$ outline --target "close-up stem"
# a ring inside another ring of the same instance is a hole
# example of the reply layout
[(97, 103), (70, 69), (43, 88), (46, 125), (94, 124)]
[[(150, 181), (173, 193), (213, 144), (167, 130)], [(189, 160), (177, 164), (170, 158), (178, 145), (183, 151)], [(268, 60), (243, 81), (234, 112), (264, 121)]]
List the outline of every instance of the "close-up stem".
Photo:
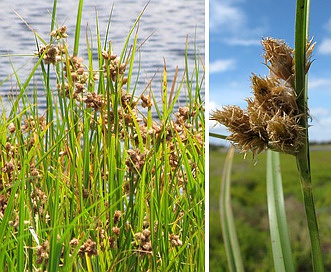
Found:
[(300, 119), (300, 125), (304, 128), (302, 145), (299, 149), (296, 158), (300, 179), (304, 202), (310, 239), (311, 243), (312, 261), (314, 271), (324, 271), (323, 261), (320, 243), (320, 239), (318, 225), (312, 189), (309, 146), (308, 123), (309, 112), (308, 111), (308, 82), (305, 63), (306, 63), (306, 44), (309, 37), (309, 20), (310, 0), (297, 0), (296, 9), (295, 36), (295, 88), (297, 96), (297, 105), (302, 116)]

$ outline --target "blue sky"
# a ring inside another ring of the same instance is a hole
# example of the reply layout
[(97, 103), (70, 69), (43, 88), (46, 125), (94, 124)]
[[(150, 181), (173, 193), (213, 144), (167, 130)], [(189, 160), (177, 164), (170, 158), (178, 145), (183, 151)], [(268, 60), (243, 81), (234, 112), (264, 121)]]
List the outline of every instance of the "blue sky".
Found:
[[(210, 50), (210, 62), (209, 67), (210, 73), (209, 89), (210, 109), (220, 108), (224, 105), (230, 105), (235, 104), (245, 108), (247, 103), (243, 100), (251, 96), (250, 77), (252, 72), (259, 75), (268, 75), (268, 68), (263, 64), (261, 38), (268, 37), (283, 39), (292, 47), (294, 47), (295, 1), (251, 0), (210, 0), (209, 21), (210, 34), (209, 38)], [(311, 1), (310, 28), (310, 34), (317, 43), (313, 55), (314, 60), (309, 72), (309, 103), (310, 113), (313, 119), (309, 130), (310, 140), (315, 141), (331, 141), (331, 3), (327, 1)], [(209, 128), (211, 132), (229, 134), (223, 127)]]

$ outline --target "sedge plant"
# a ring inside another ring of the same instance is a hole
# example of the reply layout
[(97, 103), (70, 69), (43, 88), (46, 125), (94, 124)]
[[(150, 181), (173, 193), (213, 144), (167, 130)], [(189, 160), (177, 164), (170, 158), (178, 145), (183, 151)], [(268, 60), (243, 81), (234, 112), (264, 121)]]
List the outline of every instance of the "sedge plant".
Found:
[[(187, 65), (188, 41), (186, 47), (184, 74), (181, 78), (177, 71), (170, 87), (170, 78), (165, 64), (159, 91), (153, 90), (150, 83), (143, 91), (138, 83), (139, 72), (134, 76), (134, 67), (140, 67), (138, 37), (139, 21), (146, 8), (138, 16), (127, 36), (123, 38), (122, 52), (113, 52), (112, 44), (108, 40), (109, 24), (103, 40), (97, 17), (96, 37), (86, 33), (87, 56), (85, 60), (79, 55), (80, 41), (80, 29), (83, 1), (79, 1), (73, 51), (67, 45), (70, 38), (66, 26), (56, 26), (56, 0), (54, 4), (49, 43), (34, 32), (36, 40), (35, 65), (26, 79), (20, 79), (13, 64), (19, 92), (11, 101), (11, 112), (3, 112), (0, 123), (1, 158), (0, 207), (0, 267), (8, 271), (204, 271), (204, 104), (202, 93), (204, 81), (203, 72), (204, 68), (197, 51), (193, 70)], [(40, 70), (42, 90), (33, 84), (31, 79), (38, 76)], [(46, 98), (46, 111), (41, 111), (39, 98), (43, 94)], [(32, 101), (25, 93), (32, 89), (34, 94)], [(185, 104), (178, 103), (181, 96), (187, 98)], [(95, 49), (91, 40), (97, 40)]]
[[(307, 99), (307, 74), (312, 62), (311, 57), (315, 44), (308, 38), (309, 14), (310, 1), (298, 0), (296, 6), (295, 41), (295, 49), (290, 48), (283, 40), (268, 38), (262, 39), (265, 63), (269, 69), (269, 76), (263, 77), (253, 74), (251, 78), (254, 97), (247, 99), (247, 109), (242, 109), (237, 106), (227, 106), (212, 113), (211, 119), (223, 124), (233, 133), (226, 138), (245, 153), (252, 151), (253, 156), (268, 149), (267, 176), (267, 191), (270, 229), (272, 242), (273, 255), (276, 271), (294, 271), (294, 267), (288, 234), (279, 161), (279, 156), (274, 152), (280, 152), (292, 155), (296, 157), (311, 244), (313, 271), (324, 271), (322, 255), (320, 244), (317, 220), (313, 198), (310, 168), (308, 129), (308, 121), (309, 115)], [(237, 248), (235, 236), (235, 229), (230, 230), (228, 226), (234, 226), (232, 216), (225, 219), (223, 215), (222, 220), (228, 221), (222, 224), (228, 228), (223, 227), (224, 240), (227, 244), (227, 251), (230, 267), (241, 267), (240, 252)], [(232, 214), (229, 201), (221, 200), (221, 209), (222, 213)], [(222, 192), (222, 198), (229, 197), (229, 193)], [(228, 178), (223, 181), (229, 184)]]

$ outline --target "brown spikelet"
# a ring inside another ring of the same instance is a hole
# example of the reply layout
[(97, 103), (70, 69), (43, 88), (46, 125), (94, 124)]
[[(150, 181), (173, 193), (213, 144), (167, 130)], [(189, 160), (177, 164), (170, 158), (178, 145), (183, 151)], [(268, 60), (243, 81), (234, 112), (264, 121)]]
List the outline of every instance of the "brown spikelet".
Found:
[(303, 131), (304, 129), (298, 125), (297, 121), (292, 117), (284, 114), (283, 116), (279, 115), (275, 115), (268, 123), (266, 128), (268, 133), (269, 139), (269, 147), (274, 150), (283, 152), (295, 155), (296, 151), (300, 147), (302, 143)]
[(249, 123), (249, 118), (239, 106), (226, 106), (221, 110), (217, 110), (213, 112), (211, 116), (211, 120), (215, 120), (220, 123), (226, 126), (231, 130), (237, 130), (246, 131), (250, 130)]
[(265, 51), (264, 54), (265, 63), (270, 70), (275, 76), (289, 83), (294, 88), (294, 50), (287, 45), (284, 41), (277, 39), (270, 38), (266, 38), (261, 41)]
[(307, 42), (306, 47), (306, 72), (307, 74), (309, 69), (311, 65), (311, 64), (313, 61), (312, 59), (311, 61), (312, 55), (312, 53), (314, 48), (316, 44), (316, 42), (313, 42), (313, 38)]
[(236, 106), (228, 106), (223, 108), (223, 110), (217, 110), (211, 114), (211, 120), (214, 120), (226, 126), (233, 133), (226, 138), (233, 142), (236, 146), (240, 147), (243, 152), (246, 153), (250, 151), (257, 154), (264, 150), (267, 146), (267, 142), (266, 142), (260, 137), (258, 133), (253, 130), (250, 125), (250, 121), (249, 117), (240, 107)]

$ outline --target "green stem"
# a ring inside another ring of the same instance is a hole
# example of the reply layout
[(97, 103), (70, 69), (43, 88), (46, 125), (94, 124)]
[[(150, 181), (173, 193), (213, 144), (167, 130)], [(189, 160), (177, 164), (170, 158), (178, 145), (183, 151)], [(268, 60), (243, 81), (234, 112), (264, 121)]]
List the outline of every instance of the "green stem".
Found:
[(310, 0), (297, 0), (296, 13), (295, 36), (295, 82), (297, 97), (297, 102), (299, 109), (303, 116), (300, 121), (300, 125), (305, 128), (304, 135), (303, 144), (296, 156), (298, 170), (299, 172), (304, 201), (306, 215), (311, 244), (312, 258), (312, 262), (314, 271), (324, 271), (324, 268), (320, 243), (318, 227), (316, 214), (312, 190), (311, 177), (309, 148), (308, 125), (308, 94), (306, 70), (305, 64), (306, 62), (306, 44), (308, 36), (309, 16), (309, 12)]
[(77, 13), (76, 24), (75, 38), (74, 49), (73, 55), (76, 56), (78, 55), (79, 42), (80, 38), (81, 18), (82, 20), (83, 1), (84, 2), (83, 0), (79, 0), (78, 11)]
[(215, 133), (210, 132), (209, 135), (211, 137), (222, 139), (226, 139), (227, 137), (227, 136)]

